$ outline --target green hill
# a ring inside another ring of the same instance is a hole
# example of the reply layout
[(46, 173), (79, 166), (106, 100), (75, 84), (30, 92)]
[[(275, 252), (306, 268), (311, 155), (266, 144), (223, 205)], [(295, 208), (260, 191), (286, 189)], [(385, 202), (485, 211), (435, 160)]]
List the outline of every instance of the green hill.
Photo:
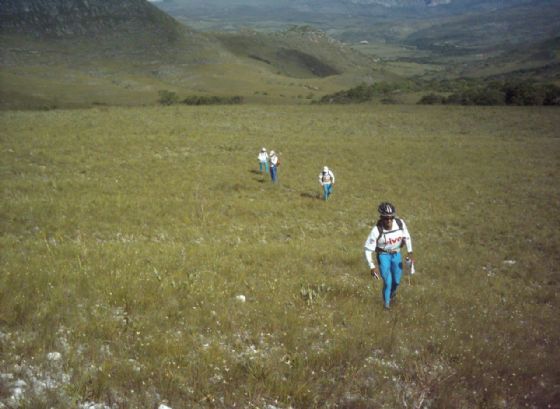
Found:
[(24, 3), (12, 0), (2, 0), (2, 28), (0, 32), (0, 108), (73, 107), (110, 104), (131, 105), (156, 103), (161, 89), (175, 92), (181, 97), (191, 95), (240, 95), (250, 99), (279, 102), (299, 102), (311, 93), (332, 92), (339, 88), (353, 85), (373, 78), (369, 59), (342, 47), (324, 34), (310, 30), (296, 30), (273, 37), (254, 33), (250, 38), (242, 35), (230, 38), (197, 32), (181, 24), (144, 0), (128, 0), (117, 2), (102, 0), (41, 1), (29, 0)]
[(250, 58), (270, 66), (284, 75), (296, 77), (327, 77), (358, 69), (368, 69), (374, 65), (372, 58), (358, 52), (333, 39), (324, 33), (309, 26), (296, 26), (284, 31), (272, 33), (260, 33), (250, 30), (244, 30), (237, 33), (216, 33), (215, 36), (223, 43), (226, 48), (236, 55), (245, 58)]
[(185, 72), (179, 68), (186, 65), (195, 66), (210, 62), (218, 63), (226, 61), (227, 56), (218, 42), (185, 27), (146, 1), (142, 0), (131, 0), (112, 2), (102, 0), (44, 1), (34, 0), (23, 3), (9, 0), (2, 0), (1, 56), (2, 60), (1, 81), (1, 102), (4, 107), (24, 107), (40, 105), (80, 106), (95, 103), (134, 103), (140, 100), (154, 100), (158, 89), (176, 81)]
[(555, 80), (560, 72), (557, 67), (560, 62), (557, 36), (560, 31), (560, 2), (541, 1), (536, 4), (523, 4), (500, 9), (458, 16), (416, 31), (407, 37), (405, 41), (407, 45), (431, 52), (430, 62), (438, 62), (448, 66), (454, 75), (467, 76), (516, 76), (519, 71), (532, 72), (536, 75), (534, 79)]

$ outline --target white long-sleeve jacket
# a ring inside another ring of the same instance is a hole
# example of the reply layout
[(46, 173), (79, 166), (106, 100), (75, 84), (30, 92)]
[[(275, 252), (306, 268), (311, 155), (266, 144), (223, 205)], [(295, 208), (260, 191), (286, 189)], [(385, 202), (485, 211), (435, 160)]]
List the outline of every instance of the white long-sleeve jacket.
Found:
[(260, 162), (267, 162), (269, 157), (267, 152), (263, 152), (261, 151), (258, 156), (259, 163)]
[(321, 185), (335, 183), (335, 178), (334, 173), (330, 170), (326, 171), (328, 172), (324, 172), (322, 171), (319, 175), (319, 181)]
[(405, 222), (401, 218), (402, 225), (402, 229), (400, 229), (396, 220), (393, 220), (392, 227), (389, 231), (383, 228), (379, 231), (377, 224), (373, 227), (364, 245), (365, 257), (370, 269), (374, 268), (373, 255), (377, 248), (389, 252), (394, 252), (399, 251), (403, 244), (406, 245), (408, 253), (413, 252), (411, 238)]

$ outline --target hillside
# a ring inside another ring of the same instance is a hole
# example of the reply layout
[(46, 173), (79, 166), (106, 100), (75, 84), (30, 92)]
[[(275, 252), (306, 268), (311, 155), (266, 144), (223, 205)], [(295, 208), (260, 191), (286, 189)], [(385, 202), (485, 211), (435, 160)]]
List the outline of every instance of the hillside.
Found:
[[(514, 0), (510, 1), (462, 0), (429, 1), (419, 0), (283, 0), (278, 2), (242, 0), (227, 2), (223, 0), (165, 0), (156, 4), (182, 21), (202, 30), (223, 31), (235, 31), (242, 27), (250, 27), (259, 32), (280, 31), (293, 24), (309, 24), (324, 31), (337, 40), (350, 44), (356, 49), (390, 63), (385, 66), (387, 71), (410, 76), (426, 75), (430, 77), (447, 77), (493, 75), (508, 75), (520, 70), (535, 69), (539, 79), (554, 80), (558, 71), (555, 67), (558, 61), (545, 61), (541, 58), (529, 62), (534, 54), (531, 50), (552, 39), (560, 32), (560, 2), (549, 0)], [(509, 55), (513, 53), (519, 56), (513, 62)], [(526, 55), (519, 55), (522, 49)]]
[(71, 36), (86, 37), (103, 37), (110, 34), (115, 35), (129, 34), (136, 35), (150, 34), (163, 40), (177, 41), (184, 29), (175, 20), (144, 0), (129, 0), (116, 2), (105, 0), (0, 0), (2, 25), (0, 30), (1, 34), (16, 33), (37, 37), (53, 37), (57, 38)]
[(129, 99), (133, 100), (142, 95), (156, 95), (158, 88), (164, 86), (167, 79), (181, 76), (180, 64), (198, 65), (210, 62), (219, 63), (227, 60), (227, 55), (216, 41), (187, 28), (149, 3), (143, 0), (128, 0), (117, 2), (102, 0), (56, 0), (52, 1), (34, 0), (21, 1), (2, 0), (1, 58), (2, 62), (2, 105), (18, 106), (18, 102), (31, 105), (56, 103), (61, 105), (89, 103), (124, 103)]
[(546, 81), (557, 81), (560, 77), (560, 49), (557, 37), (560, 32), (560, 2), (540, 2), (539, 8), (532, 5), (513, 6), (505, 9), (454, 17), (443, 23), (419, 30), (408, 36), (404, 43), (432, 54), (426, 61), (442, 64), (449, 67), (448, 72), (454, 76), (483, 77), (522, 77)]
[[(165, 409), (222, 409), (245, 408), (274, 409), (522, 409), (557, 409), (560, 401), (560, 230), (559, 116), (557, 110), (521, 107), (331, 106), (250, 106), (218, 107), (142, 107), (43, 112), (0, 112), (2, 126), (0, 228), (0, 407), (44, 409)], [(392, 200), (407, 224), (413, 240), (417, 274), (403, 276), (392, 310), (382, 310), (381, 281), (372, 280), (363, 257), (363, 244), (377, 217), (376, 206), (383, 200)], [(281, 152), (279, 183), (273, 186), (268, 175), (259, 173), (256, 155), (261, 146)], [(324, 164), (333, 169), (337, 182), (329, 203), (321, 200), (317, 176)], [(527, 215), (538, 215), (537, 222), (526, 222)]]
[(477, 77), (484, 77), (502, 79), (520, 79), (560, 83), (560, 37), (534, 43), (521, 45), (517, 47), (511, 48), (506, 52), (495, 55), (489, 55), (488, 58), (482, 61), (473, 61), (468, 64), (465, 64), (459, 72), (462, 76)]
[(215, 33), (214, 35), (223, 43), (226, 48), (236, 55), (252, 59), (268, 65), (284, 75), (303, 78), (316, 77), (325, 77), (341, 74), (348, 71), (360, 69), (364, 70), (374, 65), (374, 60), (333, 39), (324, 33), (309, 26), (296, 26), (281, 32), (269, 33), (260, 33), (250, 30), (245, 30), (235, 33)]
[(448, 20), (417, 31), (407, 37), (406, 43), (422, 49), (426, 48), (446, 53), (454, 50), (455, 53), (482, 52), (489, 52), (506, 49), (516, 45), (534, 43), (557, 36), (560, 31), (560, 2), (542, 2), (540, 6), (524, 5), (481, 13), (473, 13)]
[[(180, 99), (191, 95), (216, 96), (242, 96), (246, 101), (284, 103), (306, 103), (313, 99), (361, 84), (410, 78), (437, 79), (470, 76), (480, 77), (511, 76), (557, 81), (560, 70), (558, 43), (553, 39), (560, 30), (560, 5), (549, 0), (481, 2), (474, 0), (459, 0), (438, 2), (406, 1), (284, 0), (277, 2), (238, 0), (226, 4), (221, 0), (202, 2), (126, 0), (115, 2), (104, 0), (0, 0), (0, 108), (39, 108), (155, 104), (162, 90), (176, 93)], [(202, 31), (183, 24), (193, 21)], [(240, 28), (246, 22), (257, 29)], [(412, 102), (415, 97), (401, 99)]]
[[(283, 69), (245, 57), (249, 53), (235, 49), (233, 54), (229, 42), (191, 29), (178, 22), (145, 0), (128, 0), (116, 2), (104, 0), (28, 0), (21, 2), (13, 0), (1, 0), (0, 57), (0, 106), (6, 108), (81, 106), (116, 104), (134, 105), (156, 103), (159, 90), (167, 89), (184, 96), (191, 94), (222, 95), (228, 96), (237, 95), (254, 98), (296, 99), (311, 89), (325, 88), (328, 93), (341, 86), (356, 84), (368, 78), (368, 73), (350, 73), (356, 68), (349, 64), (331, 64), (338, 54), (322, 61), (333, 52), (317, 50), (317, 44), (309, 45), (311, 38), (299, 37), (297, 45), (290, 45), (285, 40), (283, 53), (278, 56), (286, 62)], [(337, 77), (317, 84), (297, 83), (287, 86), (291, 77), (318, 79), (333, 75)], [(254, 49), (254, 45), (247, 43), (248, 50)], [(357, 54), (349, 50), (347, 56)], [(262, 41), (255, 35), (254, 42)]]

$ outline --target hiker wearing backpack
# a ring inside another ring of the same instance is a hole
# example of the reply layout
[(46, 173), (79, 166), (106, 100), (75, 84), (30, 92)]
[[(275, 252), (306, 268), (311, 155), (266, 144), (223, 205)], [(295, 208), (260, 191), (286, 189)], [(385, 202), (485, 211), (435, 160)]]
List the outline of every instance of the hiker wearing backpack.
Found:
[(278, 157), (274, 150), (271, 150), (270, 155), (270, 171), (271, 179), (273, 183), (277, 183), (278, 179), (277, 169), (280, 164), (279, 158)]
[(259, 153), (258, 155), (259, 167), (260, 172), (262, 173), (264, 168), (267, 174), (269, 171), (269, 167), (268, 163), (269, 157), (267, 152), (265, 148), (263, 147)]
[[(390, 309), (390, 303), (395, 298), (402, 274), (402, 258), (400, 252), (401, 247), (406, 246), (407, 250), (408, 256), (413, 262), (413, 256), (411, 238), (404, 220), (396, 218), (396, 209), (390, 202), (383, 202), (377, 207), (381, 217), (372, 229), (365, 243), (365, 257), (372, 275), (376, 279), (380, 279), (380, 274), (383, 281), (383, 286), (382, 293), (385, 309)], [(373, 253), (376, 253), (377, 262), (380, 271), (378, 272), (373, 260)]]
[(325, 201), (326, 201), (332, 192), (332, 189), (335, 183), (335, 177), (333, 172), (325, 165), (323, 169), (319, 176), (319, 181), (323, 189), (323, 197)]

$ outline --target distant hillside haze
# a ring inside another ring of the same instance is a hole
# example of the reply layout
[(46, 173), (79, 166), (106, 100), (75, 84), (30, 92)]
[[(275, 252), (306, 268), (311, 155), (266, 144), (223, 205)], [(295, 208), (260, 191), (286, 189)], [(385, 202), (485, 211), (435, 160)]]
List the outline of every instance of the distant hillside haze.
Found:
[(197, 11), (204, 10), (218, 14), (234, 10), (250, 12), (257, 10), (263, 11), (272, 9), (289, 8), (295, 11), (304, 12), (313, 11), (317, 13), (330, 13), (335, 14), (349, 12), (361, 11), (367, 14), (379, 11), (386, 13), (398, 12), (400, 16), (408, 11), (412, 16), (420, 11), (425, 11), (437, 9), (446, 11), (450, 13), (473, 11), (483, 9), (497, 9), (520, 4), (539, 2), (543, 0), (230, 0), (162, 0), (154, 3), (167, 10), (180, 10), (178, 9)]

